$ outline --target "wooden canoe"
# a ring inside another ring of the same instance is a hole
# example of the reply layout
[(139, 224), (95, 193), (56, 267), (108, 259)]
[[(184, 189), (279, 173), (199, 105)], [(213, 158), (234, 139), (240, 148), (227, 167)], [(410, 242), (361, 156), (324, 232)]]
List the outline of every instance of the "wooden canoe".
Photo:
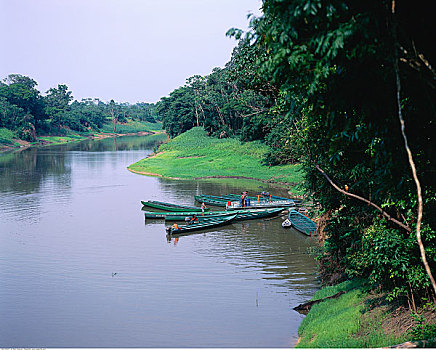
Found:
[(220, 197), (213, 196), (207, 195), (198, 195), (194, 196), (195, 200), (200, 203), (204, 203), (208, 205), (218, 206), (219, 207), (225, 207), (228, 200), (220, 198)]
[(317, 227), (316, 223), (304, 215), (295, 210), (290, 210), (288, 217), (292, 225), (292, 227), (303, 233), (307, 235), (312, 236), (317, 234)]
[[(225, 206), (228, 202), (239, 201), (241, 195), (231, 194), (226, 195), (217, 196), (211, 195), (198, 195), (194, 197), (197, 202), (203, 202), (210, 205), (221, 206)], [(260, 194), (259, 197), (252, 196), (248, 196), (250, 202), (265, 203), (280, 201), (280, 202), (284, 203), (288, 202), (293, 205), (296, 203), (293, 200), (286, 198), (274, 196), (268, 197), (262, 197)]]
[(200, 220), (204, 220), (210, 218), (218, 218), (236, 214), (238, 214), (236, 220), (247, 220), (260, 218), (273, 216), (278, 214), (286, 208), (271, 208), (269, 209), (246, 209), (227, 211), (212, 211), (206, 212), (204, 216), (197, 212), (155, 212), (145, 211), (144, 214), (146, 219), (164, 219), (170, 221), (184, 221), (186, 217), (191, 217), (195, 214)]
[(177, 230), (173, 227), (166, 227), (167, 234), (172, 235), (178, 235), (195, 231), (202, 230), (228, 224), (236, 218), (237, 214), (231, 215), (221, 218), (212, 219), (207, 221), (196, 223), (184, 225), (179, 225)]
[(245, 208), (253, 209), (260, 208), (268, 208), (291, 207), (295, 207), (295, 203), (294, 202), (290, 200), (283, 201), (261, 202), (254, 201), (256, 202), (254, 202), (250, 200), (249, 205), (245, 207), (241, 207), (239, 201), (230, 202), (230, 206), (228, 203), (226, 206), (226, 210), (237, 210)]
[[(157, 201), (141, 201), (142, 205), (146, 207), (149, 207), (157, 209), (165, 210), (171, 212), (188, 212), (186, 211), (193, 212), (202, 212), (201, 208), (200, 207), (181, 205), (163, 202)], [(209, 208), (206, 208), (205, 211), (209, 211)]]

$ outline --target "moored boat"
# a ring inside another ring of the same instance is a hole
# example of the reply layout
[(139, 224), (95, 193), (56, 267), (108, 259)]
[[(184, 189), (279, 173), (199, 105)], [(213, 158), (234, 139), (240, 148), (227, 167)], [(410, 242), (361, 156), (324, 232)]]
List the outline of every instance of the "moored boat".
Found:
[(220, 218), (216, 218), (201, 222), (184, 225), (177, 225), (177, 227), (171, 226), (173, 227), (166, 227), (167, 235), (178, 235), (195, 231), (202, 230), (228, 224), (236, 218), (237, 214), (229, 215), (225, 217)]
[(195, 200), (200, 203), (204, 203), (208, 205), (218, 206), (221, 207), (225, 207), (228, 200), (219, 197), (207, 195), (197, 195), (193, 197), (195, 198)]
[(261, 208), (272, 208), (287, 207), (287, 208), (291, 207), (295, 207), (295, 203), (294, 202), (290, 200), (285, 200), (287, 201), (283, 201), (261, 202), (255, 202), (249, 201), (245, 207), (241, 207), (240, 201), (236, 201), (232, 202), (226, 204), (226, 210), (235, 210), (246, 208), (252, 209)]
[[(157, 201), (141, 201), (142, 205), (146, 207), (149, 207), (157, 209), (165, 210), (171, 212), (188, 212), (186, 211), (195, 212), (202, 212), (202, 210), (200, 207), (181, 205), (176, 204)], [(206, 208), (205, 211), (209, 210), (209, 208)]]
[(317, 227), (316, 223), (304, 215), (295, 210), (291, 209), (288, 215), (288, 218), (291, 223), (292, 227), (305, 234), (310, 236), (318, 234), (317, 233)]
[[(199, 202), (203, 202), (207, 204), (217, 206), (221, 206), (225, 207), (228, 203), (228, 202), (239, 201), (241, 195), (231, 194), (218, 196), (210, 195), (206, 195), (198, 195), (194, 196), (195, 200)], [(252, 203), (267, 203), (274, 202), (287, 203), (295, 205), (295, 201), (291, 199), (281, 197), (266, 195), (262, 195), (255, 196), (247, 196), (246, 198)]]
[(282, 208), (252, 209), (246, 209), (227, 211), (214, 211), (206, 212), (204, 216), (196, 212), (155, 212), (145, 211), (144, 214), (146, 219), (164, 219), (170, 221), (185, 221), (185, 217), (191, 217), (195, 214), (200, 220), (204, 220), (212, 218), (218, 218), (227, 216), (237, 214), (236, 220), (247, 220), (273, 216), (278, 214), (286, 208), (280, 207)]

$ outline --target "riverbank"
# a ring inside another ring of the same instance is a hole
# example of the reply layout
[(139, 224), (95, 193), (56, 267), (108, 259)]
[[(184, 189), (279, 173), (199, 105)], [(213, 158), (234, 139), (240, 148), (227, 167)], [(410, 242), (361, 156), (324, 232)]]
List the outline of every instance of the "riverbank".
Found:
[[(316, 348), (339, 347), (344, 348), (367, 347), (382, 347), (428, 338), (428, 334), (435, 329), (434, 323), (436, 319), (434, 305), (427, 309), (417, 310), (418, 314), (412, 315), (411, 311), (400, 304), (386, 302), (386, 295), (376, 293), (365, 287), (361, 282), (351, 281), (332, 286), (326, 287), (315, 293), (313, 301), (334, 295), (341, 291), (346, 292), (337, 298), (327, 300), (314, 306), (303, 321), (299, 329), (300, 338), (296, 347), (307, 348)], [(235, 139), (219, 139), (208, 137), (202, 128), (195, 128), (160, 146), (159, 150), (148, 157), (129, 166), (128, 170), (139, 174), (177, 179), (198, 179), (221, 178), (250, 179), (263, 182), (272, 183), (285, 187), (293, 192), (298, 191), (298, 184), (303, 182), (302, 170), (297, 166), (266, 167), (261, 164), (262, 158), (266, 151), (266, 146), (255, 142), (242, 144)]]
[(316, 292), (312, 300), (319, 300), (343, 292), (339, 297), (326, 300), (313, 306), (299, 327), (299, 340), (296, 348), (363, 348), (386, 347), (409, 342), (408, 347), (424, 346), (431, 347), (436, 345), (434, 341), (421, 342), (422, 340), (432, 338), (431, 333), (436, 331), (434, 323), (436, 320), (435, 309), (428, 306), (417, 310), (417, 314), (413, 315), (412, 311), (394, 302), (388, 303), (384, 294), (371, 291), (363, 286), (362, 281), (347, 281), (334, 286), (325, 287)]
[(2, 129), (4, 132), (0, 134), (3, 138), (0, 137), (0, 152), (24, 149), (31, 147), (35, 147), (62, 144), (81, 141), (89, 139), (101, 139), (113, 137), (130, 136), (136, 135), (141, 136), (163, 133), (161, 123), (152, 123), (146, 122), (130, 121), (130, 122), (118, 125), (116, 133), (107, 131), (114, 127), (107, 124), (99, 131), (92, 131), (85, 133), (80, 133), (70, 130), (66, 130), (65, 135), (40, 135), (36, 137), (36, 141), (31, 142), (15, 138), (14, 139), (13, 132), (6, 129)]
[(235, 139), (219, 139), (207, 136), (205, 131), (198, 126), (174, 138), (167, 143), (160, 146), (158, 152), (129, 166), (128, 170), (135, 173), (151, 176), (159, 176), (176, 179), (209, 179), (214, 178), (218, 179), (229, 178), (253, 180), (286, 188), (293, 194), (298, 195), (302, 193), (302, 189), (297, 186), (303, 182), (303, 173), (300, 165), (284, 165), (269, 167), (262, 164), (262, 159), (267, 150), (267, 146), (259, 142), (252, 142), (242, 143)]

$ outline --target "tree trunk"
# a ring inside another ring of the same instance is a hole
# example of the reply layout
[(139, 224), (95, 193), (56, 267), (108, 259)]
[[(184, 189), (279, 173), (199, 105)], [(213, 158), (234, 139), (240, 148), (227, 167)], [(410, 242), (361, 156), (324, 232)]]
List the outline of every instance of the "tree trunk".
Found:
[(398, 63), (399, 59), (397, 50), (399, 45), (397, 35), (397, 25), (395, 17), (395, 8), (396, 4), (394, 0), (392, 2), (393, 28), (394, 46), (394, 67), (396, 82), (396, 95), (398, 111), (398, 117), (401, 127), (401, 131), (404, 141), (404, 146), (407, 153), (409, 163), (416, 186), (417, 190), (418, 208), (418, 214), (416, 228), (416, 236), (421, 255), (422, 261), (426, 271), (434, 290), (434, 294), (436, 295), (436, 283), (426, 258), (425, 249), (422, 242), (421, 233), (421, 227), (423, 211), (423, 203), (421, 185), (417, 175), (416, 167), (413, 158), (412, 153), (409, 147), (407, 137), (405, 131), (405, 122), (402, 114), (401, 101), (401, 82), (399, 72), (399, 67)]

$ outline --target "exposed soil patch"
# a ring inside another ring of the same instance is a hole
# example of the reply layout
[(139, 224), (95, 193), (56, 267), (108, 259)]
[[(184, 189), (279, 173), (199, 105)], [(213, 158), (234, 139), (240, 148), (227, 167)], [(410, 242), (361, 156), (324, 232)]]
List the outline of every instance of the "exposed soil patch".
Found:
[[(412, 311), (406, 307), (397, 305), (397, 306), (388, 305), (383, 295), (371, 293), (365, 301), (366, 306), (366, 310), (362, 317), (361, 324), (361, 330), (355, 335), (358, 337), (367, 336), (375, 327), (382, 330), (387, 335), (402, 336), (408, 333), (413, 327), (417, 326), (417, 321), (412, 316)], [(421, 311), (420, 313), (425, 319), (427, 323), (432, 324), (436, 323), (436, 310), (433, 309)]]
[(154, 154), (153, 154), (146, 157), (147, 158), (154, 158), (158, 156), (159, 155), (163, 154), (165, 152), (159, 152)]
[(142, 175), (153, 176), (162, 177), (162, 175), (154, 173), (138, 171), (130, 169), (131, 168), (128, 168), (126, 169), (133, 173)]
[(89, 136), (90, 139), (100, 139), (112, 137), (131, 136), (145, 136), (155, 134), (152, 132), (142, 131), (144, 132), (128, 133), (100, 133)]
[[(32, 146), (41, 146), (48, 145), (54, 143), (50, 141), (39, 139), (37, 139), (37, 142), (32, 144), (30, 142), (19, 139), (14, 139), (14, 142), (20, 144), (20, 148), (16, 147), (17, 146), (0, 145), (0, 152), (5, 151), (21, 149), (25, 149)], [(88, 139), (101, 139), (113, 137), (128, 136), (145, 136), (155, 134), (154, 132), (142, 131), (144, 132), (128, 133), (123, 134), (119, 133), (100, 133), (87, 136)], [(72, 142), (70, 141), (65, 141), (64, 143)], [(38, 137), (42, 137), (45, 135), (41, 135)], [(76, 139), (71, 141), (77, 141)], [(48, 134), (44, 136), (49, 136)], [(58, 140), (61, 141), (63, 140)]]

